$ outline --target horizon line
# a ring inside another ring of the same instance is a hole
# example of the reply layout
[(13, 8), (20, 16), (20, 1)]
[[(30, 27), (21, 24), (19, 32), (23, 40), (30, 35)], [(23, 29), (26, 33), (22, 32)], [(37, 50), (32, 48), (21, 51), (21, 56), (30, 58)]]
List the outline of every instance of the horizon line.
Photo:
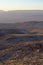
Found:
[(0, 10), (1, 11), (43, 11), (43, 10)]

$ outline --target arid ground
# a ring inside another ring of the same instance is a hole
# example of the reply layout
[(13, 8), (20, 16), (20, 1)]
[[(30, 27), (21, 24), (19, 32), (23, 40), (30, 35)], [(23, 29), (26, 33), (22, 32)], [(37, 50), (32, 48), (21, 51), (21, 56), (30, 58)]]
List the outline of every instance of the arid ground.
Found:
[(15, 24), (0, 24), (0, 65), (43, 65), (43, 23), (41, 22), (42, 23), (38, 22), (33, 23), (35, 22), (31, 23), (26, 22), (28, 23), (24, 22), (26, 23), (21, 23), (17, 24), (19, 23)]

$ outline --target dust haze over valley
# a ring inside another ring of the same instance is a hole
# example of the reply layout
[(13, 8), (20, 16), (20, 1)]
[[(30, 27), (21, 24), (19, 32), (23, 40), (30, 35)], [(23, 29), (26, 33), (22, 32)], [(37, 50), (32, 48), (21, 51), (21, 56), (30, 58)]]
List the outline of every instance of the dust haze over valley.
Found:
[(20, 22), (33, 21), (43, 21), (43, 10), (17, 10), (13, 11), (15, 10), (11, 11), (4, 11), (0, 10), (0, 23), (15, 23)]

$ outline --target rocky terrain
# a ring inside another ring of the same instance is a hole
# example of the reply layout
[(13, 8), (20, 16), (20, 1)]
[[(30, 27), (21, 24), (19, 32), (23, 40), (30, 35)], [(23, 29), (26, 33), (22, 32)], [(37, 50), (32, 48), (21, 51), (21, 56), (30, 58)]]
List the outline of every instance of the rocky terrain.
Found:
[[(0, 27), (0, 65), (43, 65), (43, 26), (42, 28), (38, 27), (40, 28), (34, 28), (36, 27), (32, 28), (32, 27), (25, 28), (25, 24), (27, 23), (23, 24), (24, 26), (24, 27), (20, 29), (19, 27), (19, 24), (15, 24), (18, 25), (16, 28), (13, 29), (12, 30), (10, 25), (8, 30), (7, 27), (9, 25), (5, 24), (8, 25), (4, 28), (5, 25), (2, 27)], [(36, 23), (38, 26), (39, 24), (38, 22), (38, 24)], [(2, 23), (2, 25), (3, 25), (3, 24)], [(22, 27), (22, 24), (21, 25)], [(29, 24), (28, 23), (28, 25), (29, 25)], [(17, 28), (17, 27), (18, 27), (19, 28)], [(26, 29), (23, 29), (24, 28)]]

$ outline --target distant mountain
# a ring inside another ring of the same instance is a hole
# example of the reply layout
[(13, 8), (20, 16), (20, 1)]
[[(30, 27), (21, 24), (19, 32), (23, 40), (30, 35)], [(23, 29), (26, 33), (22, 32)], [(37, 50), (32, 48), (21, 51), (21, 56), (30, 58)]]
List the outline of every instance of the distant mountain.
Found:
[(11, 11), (4, 11), (0, 10), (0, 23), (14, 23), (18, 22), (31, 21), (43, 21), (43, 10), (23, 10)]

